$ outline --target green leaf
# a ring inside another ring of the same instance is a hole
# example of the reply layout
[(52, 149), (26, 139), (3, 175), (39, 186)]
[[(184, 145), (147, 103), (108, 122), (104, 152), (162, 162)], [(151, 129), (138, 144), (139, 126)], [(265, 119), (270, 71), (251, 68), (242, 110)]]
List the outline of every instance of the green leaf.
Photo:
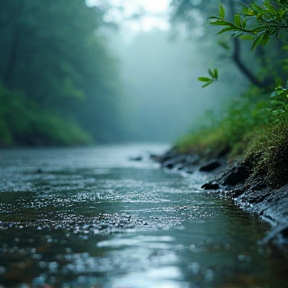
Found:
[(207, 82), (212, 81), (211, 78), (205, 77), (199, 77), (198, 80), (203, 82)]
[(220, 4), (219, 7), (219, 17), (224, 20), (225, 18), (225, 10), (222, 4)]
[(250, 41), (254, 39), (255, 38), (251, 35), (243, 34), (239, 36), (239, 39), (244, 40), (250, 40)]
[(282, 90), (281, 92), (279, 91), (275, 91), (271, 93), (270, 97), (273, 98), (274, 98), (282, 94)]
[(213, 78), (215, 78), (214, 75), (213, 71), (209, 68), (208, 71), (209, 75)]
[(273, 110), (272, 113), (272, 115), (277, 116), (285, 112), (283, 109), (276, 109), (278, 110)]
[(202, 86), (202, 88), (204, 88), (208, 86), (214, 82), (212, 80)]
[(261, 36), (256, 37), (255, 41), (253, 43), (251, 50), (253, 51), (256, 47), (260, 45), (263, 39), (263, 34), (259, 35)]
[(212, 25), (227, 26), (228, 26), (226, 21), (221, 20), (218, 20), (214, 21), (210, 21), (211, 26)]
[(230, 31), (234, 31), (234, 28), (232, 27), (229, 27), (225, 28), (221, 30), (216, 34), (219, 35), (226, 32)]
[(246, 13), (247, 16), (253, 16), (257, 15), (257, 12), (256, 11), (252, 9), (248, 9)]
[(261, 43), (263, 45), (267, 44), (268, 40), (269, 42), (270, 36), (270, 32), (272, 31), (266, 30), (263, 34), (263, 35)]
[(234, 27), (236, 28), (234, 24), (220, 19), (219, 18), (211, 17), (207, 19), (210, 20), (210, 24), (212, 25), (227, 26)]
[(214, 69), (214, 73), (215, 77), (213, 78), (218, 79), (218, 69)]
[(241, 27), (241, 19), (239, 14), (237, 12), (234, 17), (234, 24), (239, 27)]
[(245, 29), (247, 24), (247, 19), (243, 19), (242, 22), (242, 28)]

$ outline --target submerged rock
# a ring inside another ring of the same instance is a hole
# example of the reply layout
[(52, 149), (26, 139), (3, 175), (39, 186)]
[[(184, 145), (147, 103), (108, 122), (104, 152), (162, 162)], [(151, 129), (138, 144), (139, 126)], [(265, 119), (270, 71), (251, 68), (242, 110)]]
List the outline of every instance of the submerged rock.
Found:
[(228, 168), (224, 174), (222, 175), (221, 184), (225, 186), (234, 186), (240, 183), (242, 183), (249, 177), (250, 173), (250, 169), (244, 166), (240, 166), (236, 164), (237, 165), (229, 166)]

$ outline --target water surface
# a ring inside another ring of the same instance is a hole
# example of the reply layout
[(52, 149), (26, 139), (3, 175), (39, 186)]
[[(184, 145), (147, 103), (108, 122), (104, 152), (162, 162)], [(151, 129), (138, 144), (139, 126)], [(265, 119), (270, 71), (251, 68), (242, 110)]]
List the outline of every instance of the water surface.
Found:
[(4, 287), (46, 287), (142, 288), (231, 287), (287, 287), (288, 279), (288, 266), (285, 252), (270, 246), (264, 246), (260, 243), (271, 227), (257, 216), (249, 214), (234, 206), (230, 200), (221, 199), (203, 192), (200, 188), (206, 176), (199, 173), (186, 176), (161, 170), (158, 165), (145, 158), (141, 161), (131, 161), (128, 157), (163, 152), (168, 147), (154, 145), (120, 145), (83, 148), (22, 150), (0, 150), (0, 198), (0, 284)]

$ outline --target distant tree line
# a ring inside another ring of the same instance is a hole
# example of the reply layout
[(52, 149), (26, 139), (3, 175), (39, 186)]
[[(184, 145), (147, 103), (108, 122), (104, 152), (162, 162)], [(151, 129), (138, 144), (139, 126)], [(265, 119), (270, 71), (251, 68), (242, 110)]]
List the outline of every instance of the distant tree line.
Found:
[(117, 141), (125, 137), (124, 126), (124, 105), (120, 79), (118, 74), (117, 61), (109, 51), (107, 42), (101, 32), (101, 28), (104, 24), (102, 11), (96, 7), (89, 7), (85, 4), (85, 0), (51, 0), (47, 1), (31, 0), (0, 0), (0, 145), (53, 145), (86, 144), (95, 141)]

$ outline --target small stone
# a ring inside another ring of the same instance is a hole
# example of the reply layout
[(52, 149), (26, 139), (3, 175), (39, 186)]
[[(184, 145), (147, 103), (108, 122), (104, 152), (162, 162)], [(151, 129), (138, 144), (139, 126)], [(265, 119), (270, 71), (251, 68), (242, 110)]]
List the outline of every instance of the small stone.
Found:
[(214, 182), (209, 182), (204, 184), (204, 185), (201, 186), (202, 189), (207, 190), (215, 190), (220, 188), (218, 183), (217, 183), (213, 181)]

